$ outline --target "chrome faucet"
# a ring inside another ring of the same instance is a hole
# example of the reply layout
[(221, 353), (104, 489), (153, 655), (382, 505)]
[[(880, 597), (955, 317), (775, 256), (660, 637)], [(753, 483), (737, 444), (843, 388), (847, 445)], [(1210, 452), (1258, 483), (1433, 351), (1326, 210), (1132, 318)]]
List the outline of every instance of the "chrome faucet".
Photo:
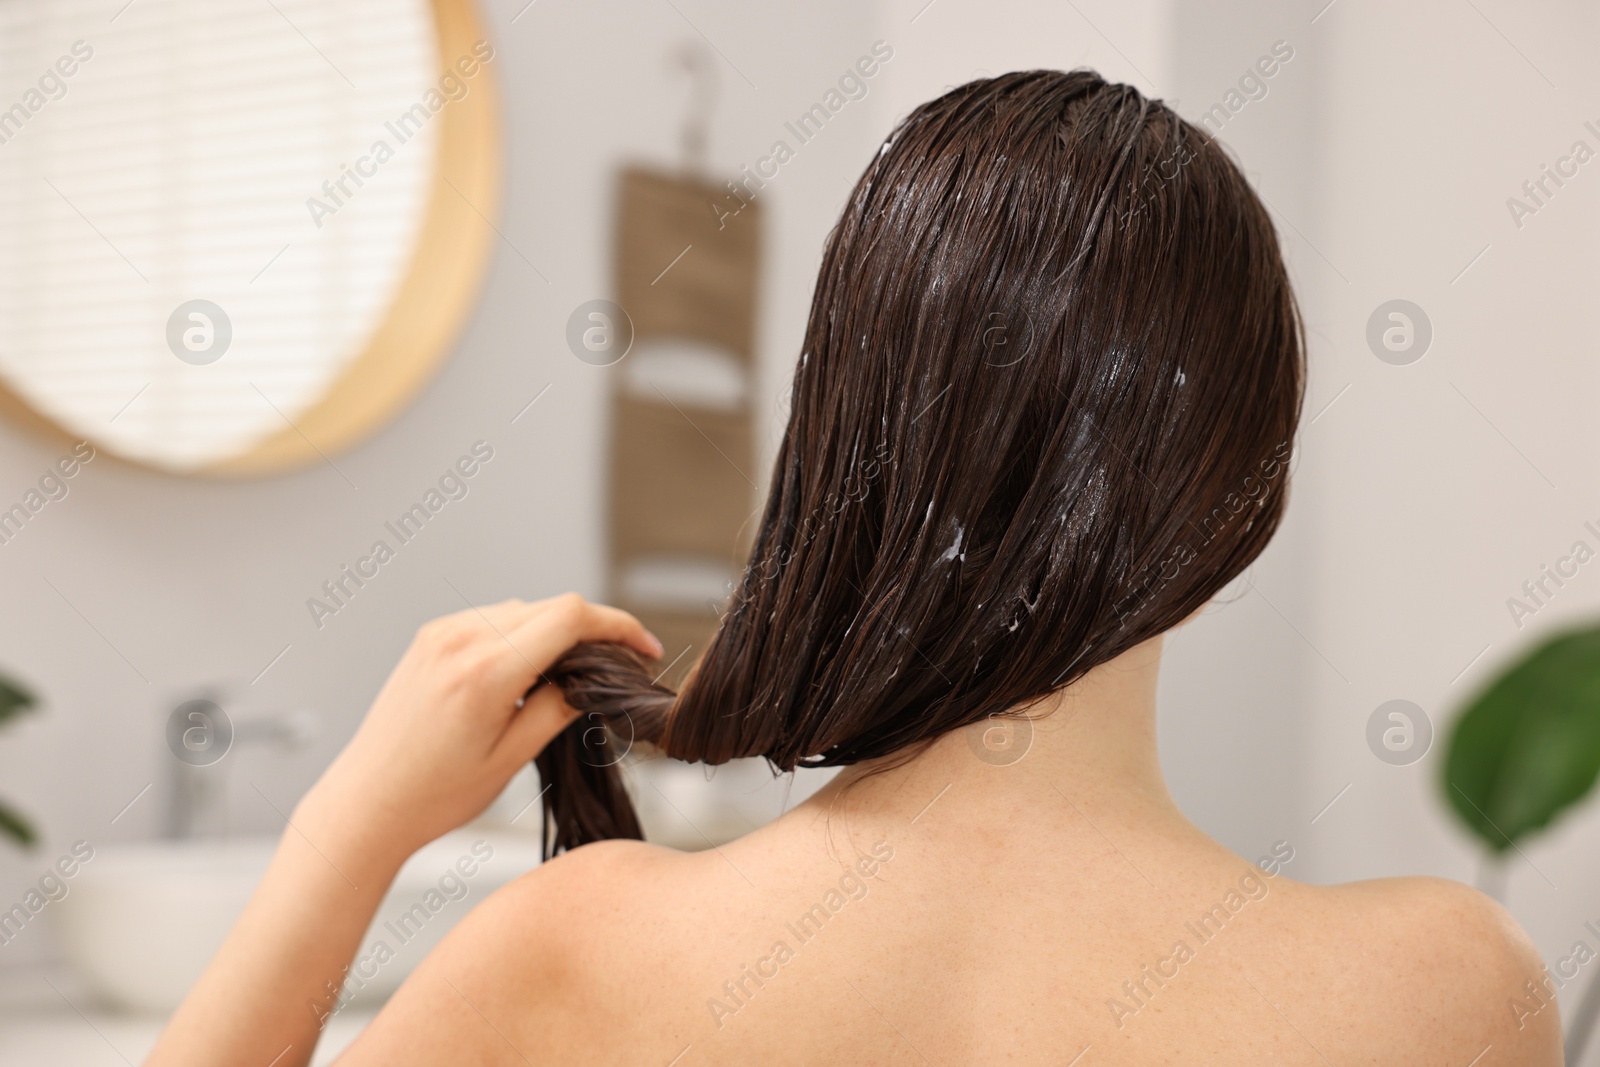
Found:
[(260, 745), (291, 751), (303, 748), (318, 735), (318, 719), (309, 708), (248, 713), (235, 719), (225, 709), (224, 693), (213, 687), (190, 697), (172, 714), (181, 719), (181, 729), (168, 732), (169, 742), (177, 735), (186, 748), (204, 747), (189, 744), (191, 736), (200, 738), (205, 745), (221, 745), (214, 758), (199, 763), (178, 757), (177, 752), (170, 756), (165, 836), (175, 839), (221, 836), (227, 833), (225, 794), (229, 763), (236, 759), (235, 748)]

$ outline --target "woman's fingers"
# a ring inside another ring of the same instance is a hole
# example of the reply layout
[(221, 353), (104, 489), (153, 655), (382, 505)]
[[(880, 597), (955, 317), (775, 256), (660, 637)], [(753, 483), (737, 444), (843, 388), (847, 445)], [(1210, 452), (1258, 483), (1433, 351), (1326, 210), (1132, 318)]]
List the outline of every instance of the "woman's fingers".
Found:
[[(530, 659), (552, 662), (575, 643), (610, 641), (627, 645), (648, 658), (659, 658), (664, 650), (659, 642), (634, 616), (617, 608), (591, 603), (574, 593), (569, 593), (529, 603), (514, 599), (480, 607), (474, 607), (434, 620), (425, 629), (433, 627), (473, 629), (483, 624)], [(555, 640), (542, 640), (546, 635), (538, 628), (551, 633)]]
[[(538, 614), (528, 620), (512, 638), (525, 653), (527, 663), (538, 663), (541, 672), (576, 644), (597, 642), (623, 643), (650, 658), (659, 658), (663, 650), (658, 640), (631, 614), (609, 606), (557, 599), (550, 614)], [(516, 762), (529, 761), (570, 724), (576, 713), (566, 702), (561, 689), (547, 684), (535, 689), (512, 718), (498, 746)], [(600, 732), (605, 727), (596, 719), (592, 728)], [(530, 677), (527, 684), (532, 685), (538, 678)]]
[(476, 630), (485, 650), (479, 662), (495, 683), (516, 690), (517, 696), (541, 680), (542, 673), (577, 643), (612, 642), (629, 646), (648, 658), (658, 658), (662, 650), (658, 641), (629, 613), (604, 605), (591, 604), (575, 594), (564, 595), (526, 604), (514, 601), (448, 617), (464, 627)]
[(577, 713), (565, 702), (563, 692), (554, 686), (545, 685), (540, 687), (530, 694), (522, 708), (517, 711), (496, 747), (511, 763), (520, 765), (531, 760), (571, 723)]
[(572, 593), (542, 603), (549, 606), (546, 610), (529, 618), (510, 637), (518, 648), (542, 670), (575, 645), (583, 643), (609, 642), (622, 644), (632, 648), (647, 658), (658, 658), (662, 652), (661, 645), (633, 615), (616, 608), (590, 603)]
[(530, 621), (548, 616), (552, 608), (567, 598), (582, 600), (575, 594), (564, 594), (560, 596), (530, 602), (518, 599), (510, 599), (493, 604), (470, 607), (434, 621), (448, 625), (455, 622), (471, 630), (487, 626), (490, 632), (505, 638)]

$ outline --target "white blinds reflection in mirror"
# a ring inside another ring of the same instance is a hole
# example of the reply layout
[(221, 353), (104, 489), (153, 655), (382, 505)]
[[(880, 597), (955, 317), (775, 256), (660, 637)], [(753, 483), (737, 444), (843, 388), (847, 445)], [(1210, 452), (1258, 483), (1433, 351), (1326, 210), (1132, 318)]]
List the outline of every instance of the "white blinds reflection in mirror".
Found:
[(405, 273), (422, 225), (434, 173), (439, 121), (425, 103), (443, 73), (430, 6), (425, 0), (110, 0), (0, 0), (0, 375), (11, 390), (63, 427), (133, 459), (174, 470), (194, 470), (245, 452), (315, 405), (380, 324)]

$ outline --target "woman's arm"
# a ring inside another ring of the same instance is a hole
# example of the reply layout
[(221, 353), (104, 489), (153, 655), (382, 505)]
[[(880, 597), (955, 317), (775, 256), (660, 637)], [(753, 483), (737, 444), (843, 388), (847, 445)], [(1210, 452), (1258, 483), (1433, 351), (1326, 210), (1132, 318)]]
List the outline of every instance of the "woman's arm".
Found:
[(650, 656), (660, 655), (660, 645), (631, 615), (568, 595), (534, 603), (512, 601), (435, 620), (423, 627), (379, 694), (354, 738), (296, 807), (265, 877), (227, 941), (170, 1022), (147, 1063), (153, 1067), (228, 1064), (294, 1067), (308, 1063), (321, 1027), (361, 938), (400, 866), (416, 849), (481, 813), (512, 777), (567, 725), (573, 713), (548, 684), (521, 700), (549, 666), (574, 644), (604, 640), (627, 644)]

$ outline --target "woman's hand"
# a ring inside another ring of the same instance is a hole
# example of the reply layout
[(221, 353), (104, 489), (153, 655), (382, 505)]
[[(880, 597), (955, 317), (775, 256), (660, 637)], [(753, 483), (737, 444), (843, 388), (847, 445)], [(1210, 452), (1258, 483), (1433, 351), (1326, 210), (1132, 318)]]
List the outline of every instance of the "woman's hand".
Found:
[(541, 681), (543, 673), (575, 644), (606, 641), (628, 645), (652, 659), (661, 655), (661, 645), (634, 617), (618, 609), (592, 604), (571, 593), (531, 603), (513, 600), (436, 619), (422, 627), (385, 684), (357, 732), (303, 803), (330, 805), (340, 810), (366, 848), (393, 849), (398, 860), (484, 811), (519, 769), (531, 761), (575, 716), (557, 688), (544, 683), (523, 701), (524, 694)]
[(389, 678), (352, 741), (300, 802), (260, 885), (227, 940), (171, 1021), (146, 1063), (168, 1067), (268, 1061), (288, 1067), (308, 1064), (321, 1025), (337, 1006), (335, 995), (361, 939), (400, 866), (416, 849), (482, 812), (519, 768), (532, 759), (573, 717), (560, 692), (547, 683), (522, 700), (552, 664), (577, 643), (609, 641), (626, 644), (651, 657), (660, 656), (660, 645), (633, 616), (568, 595), (530, 604), (512, 601), (439, 619), (424, 626)]

